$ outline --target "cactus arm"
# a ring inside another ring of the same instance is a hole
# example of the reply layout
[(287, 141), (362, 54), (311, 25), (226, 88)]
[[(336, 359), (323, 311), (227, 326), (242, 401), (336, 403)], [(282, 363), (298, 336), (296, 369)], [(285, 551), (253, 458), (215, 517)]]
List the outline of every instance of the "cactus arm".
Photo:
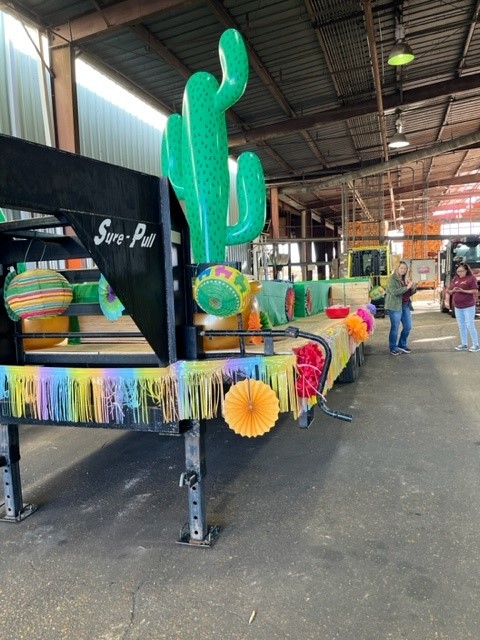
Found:
[(162, 175), (168, 177), (179, 200), (185, 199), (184, 190), (184, 182), (182, 156), (182, 130), (183, 126), (182, 117), (178, 114), (172, 114), (167, 120), (162, 140), (161, 157)]
[(219, 44), (219, 57), (223, 74), (221, 85), (215, 97), (215, 107), (218, 112), (224, 112), (234, 104), (244, 93), (248, 79), (249, 68), (248, 65), (248, 58), (244, 42), (240, 34), (235, 29), (228, 29), (222, 34)]
[(265, 183), (263, 170), (259, 157), (250, 152), (244, 152), (239, 156), (237, 178), (237, 193), (239, 209), (239, 219), (236, 224), (227, 227), (226, 240), (227, 245), (241, 244), (253, 240), (262, 232), (265, 223), (266, 209), (266, 200)]

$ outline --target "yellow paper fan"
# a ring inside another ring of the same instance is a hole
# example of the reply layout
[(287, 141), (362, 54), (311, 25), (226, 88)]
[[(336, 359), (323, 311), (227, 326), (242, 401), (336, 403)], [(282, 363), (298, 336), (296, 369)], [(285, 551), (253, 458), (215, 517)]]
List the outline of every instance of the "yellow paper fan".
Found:
[(274, 391), (262, 381), (247, 379), (232, 386), (225, 396), (224, 409), (224, 418), (231, 429), (237, 434), (248, 437), (254, 437), (265, 434), (274, 426), (279, 414), (279, 401)]

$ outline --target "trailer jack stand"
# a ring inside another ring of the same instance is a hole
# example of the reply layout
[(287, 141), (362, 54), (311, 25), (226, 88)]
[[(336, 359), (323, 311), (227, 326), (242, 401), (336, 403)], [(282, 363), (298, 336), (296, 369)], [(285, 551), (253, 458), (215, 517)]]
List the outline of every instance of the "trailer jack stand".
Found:
[(208, 526), (206, 519), (206, 508), (204, 479), (206, 474), (205, 451), (205, 421), (191, 420), (189, 424), (189, 429), (184, 433), (186, 469), (181, 475), (179, 485), (187, 489), (188, 497), (188, 522), (182, 527), (178, 543), (196, 547), (212, 547), (219, 534), (221, 528), (216, 525)]
[(187, 487), (189, 496), (189, 522), (185, 523), (180, 532), (179, 544), (200, 547), (212, 547), (221, 531), (219, 525), (207, 526), (205, 519), (205, 508), (203, 490), (203, 486), (196, 472), (191, 470), (182, 472), (179, 483), (180, 487)]
[(37, 510), (37, 505), (31, 504), (23, 505), (21, 494), (20, 483), (18, 469), (18, 461), (12, 464), (8, 462), (6, 456), (0, 454), (0, 467), (3, 476), (5, 495), (5, 502), (0, 503), (0, 510), (5, 514), (0, 516), (0, 522), (13, 523), (21, 522)]
[(192, 537), (189, 523), (187, 523), (180, 529), (180, 536), (177, 542), (179, 544), (201, 548), (209, 548), (213, 546), (217, 539), (220, 533), (220, 527), (217, 525), (208, 526), (206, 535), (202, 540), (198, 540), (194, 537)]
[(38, 509), (38, 505), (32, 504), (27, 504), (22, 507), (20, 511), (16, 514), (11, 516), (7, 513), (8, 509), (5, 507), (5, 503), (0, 503), (0, 508), (4, 511), (6, 515), (0, 517), (0, 522), (7, 523), (18, 523), (24, 520), (31, 515)]

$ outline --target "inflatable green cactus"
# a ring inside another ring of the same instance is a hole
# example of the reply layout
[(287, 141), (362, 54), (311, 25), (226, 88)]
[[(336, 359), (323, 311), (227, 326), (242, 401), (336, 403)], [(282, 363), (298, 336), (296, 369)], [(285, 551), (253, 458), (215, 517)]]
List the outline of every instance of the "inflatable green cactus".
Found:
[(248, 60), (245, 45), (239, 33), (232, 28), (222, 34), (219, 44), (219, 55), (223, 76), (221, 86), (211, 74), (200, 71), (192, 75), (185, 86), (182, 115), (173, 114), (168, 119), (162, 142), (162, 173), (168, 177), (179, 199), (185, 201), (186, 215), (190, 230), (193, 259), (196, 263), (224, 262), (226, 245), (239, 244), (252, 240), (261, 233), (265, 220), (265, 183), (262, 165), (258, 157), (250, 152), (243, 153), (238, 157), (237, 188), (239, 219), (235, 225), (227, 225), (230, 188), (227, 135), (225, 112), (243, 95), (248, 79)]

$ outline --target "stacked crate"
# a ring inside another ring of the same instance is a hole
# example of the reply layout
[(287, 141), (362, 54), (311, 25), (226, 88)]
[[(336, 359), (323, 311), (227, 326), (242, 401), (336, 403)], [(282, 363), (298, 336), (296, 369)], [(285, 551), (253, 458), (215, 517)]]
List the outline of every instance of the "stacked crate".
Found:
[(331, 305), (349, 305), (354, 307), (358, 307), (364, 305), (369, 302), (369, 291), (371, 287), (371, 283), (369, 278), (344, 278), (346, 279), (330, 280), (329, 282), (331, 286)]

